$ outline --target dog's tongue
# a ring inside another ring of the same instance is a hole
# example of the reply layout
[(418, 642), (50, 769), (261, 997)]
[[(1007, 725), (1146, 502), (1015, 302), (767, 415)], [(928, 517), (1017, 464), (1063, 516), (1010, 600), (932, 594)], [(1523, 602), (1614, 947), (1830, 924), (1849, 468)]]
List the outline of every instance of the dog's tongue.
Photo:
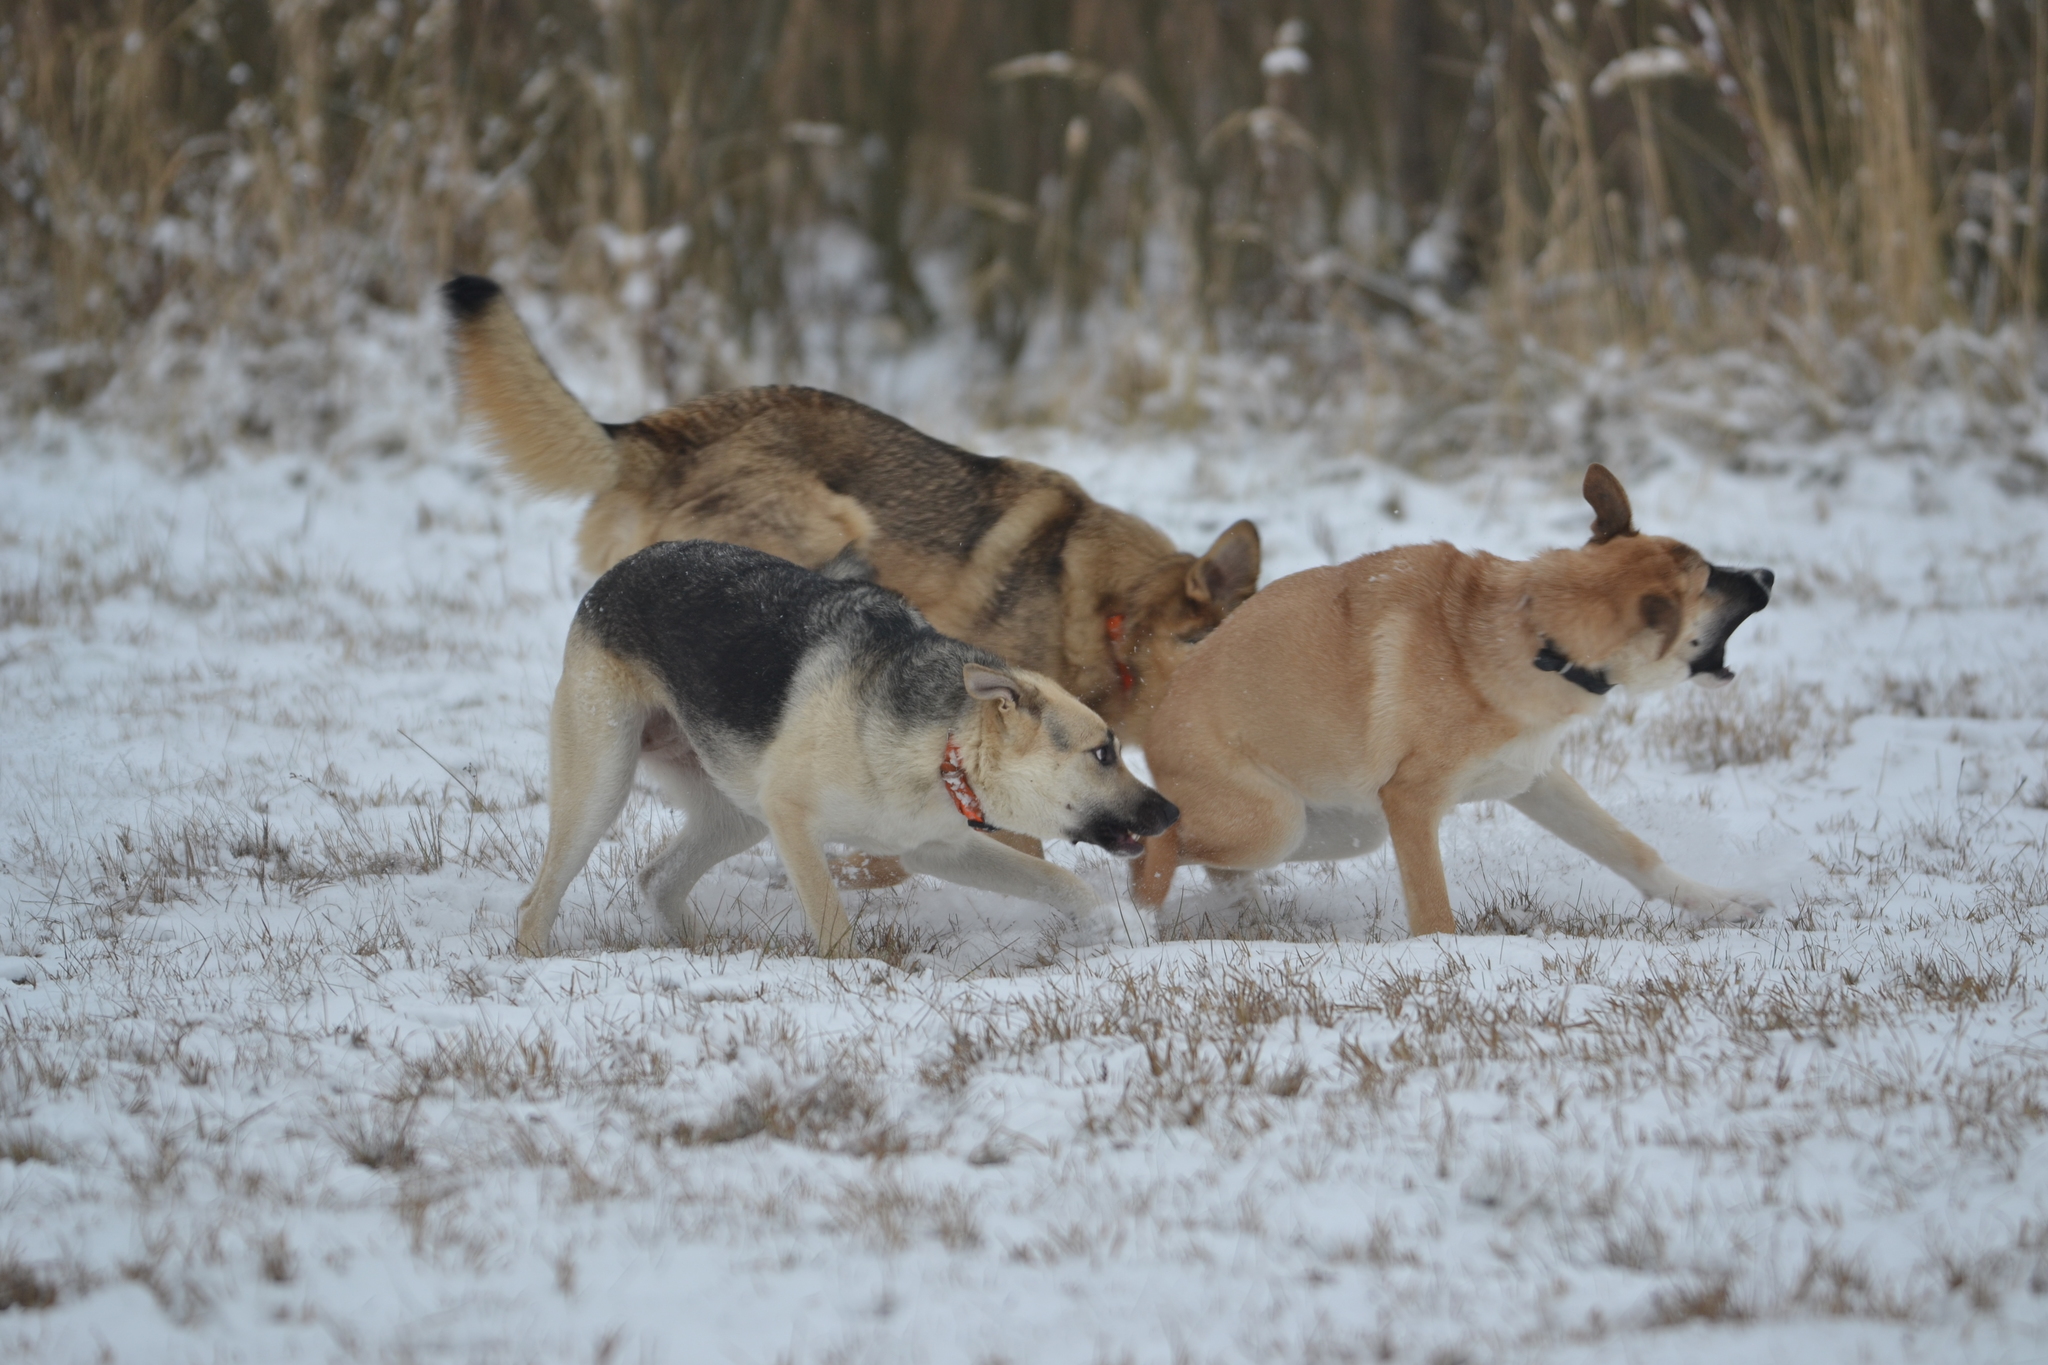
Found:
[(1128, 858), (1137, 856), (1143, 852), (1143, 841), (1131, 832), (1120, 832), (1106, 846), (1114, 855)]

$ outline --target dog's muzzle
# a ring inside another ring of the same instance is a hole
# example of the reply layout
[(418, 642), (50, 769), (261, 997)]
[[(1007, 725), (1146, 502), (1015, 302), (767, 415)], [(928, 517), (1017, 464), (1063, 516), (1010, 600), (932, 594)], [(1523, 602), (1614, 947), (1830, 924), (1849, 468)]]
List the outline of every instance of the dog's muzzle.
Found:
[(1769, 568), (1733, 569), (1711, 566), (1707, 594), (1722, 598), (1725, 604), (1712, 626), (1713, 636), (1708, 646), (1690, 662), (1690, 671), (1694, 680), (1706, 686), (1718, 686), (1733, 680), (1734, 674), (1724, 663), (1727, 640), (1742, 622), (1769, 604), (1776, 576)]
[(1132, 811), (1101, 813), (1091, 820), (1082, 832), (1073, 836), (1076, 841), (1094, 844), (1120, 857), (1134, 857), (1143, 851), (1143, 840), (1161, 834), (1178, 820), (1180, 812), (1176, 806), (1157, 792), (1149, 791)]

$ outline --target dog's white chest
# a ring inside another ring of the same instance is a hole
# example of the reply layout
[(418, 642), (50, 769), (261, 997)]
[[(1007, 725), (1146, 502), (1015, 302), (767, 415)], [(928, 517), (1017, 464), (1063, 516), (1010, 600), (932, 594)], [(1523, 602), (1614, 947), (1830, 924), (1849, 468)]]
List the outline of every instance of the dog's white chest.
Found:
[(893, 856), (932, 841), (966, 830), (965, 820), (936, 792), (926, 793), (923, 801), (904, 799), (901, 793), (880, 794), (872, 790), (848, 791), (820, 787), (813, 817), (815, 831), (822, 840), (847, 843), (865, 852)]
[(1487, 800), (1506, 800), (1524, 793), (1538, 777), (1553, 765), (1564, 730), (1563, 725), (1523, 734), (1501, 748), (1474, 762), (1461, 774), (1456, 799), (1460, 803)]

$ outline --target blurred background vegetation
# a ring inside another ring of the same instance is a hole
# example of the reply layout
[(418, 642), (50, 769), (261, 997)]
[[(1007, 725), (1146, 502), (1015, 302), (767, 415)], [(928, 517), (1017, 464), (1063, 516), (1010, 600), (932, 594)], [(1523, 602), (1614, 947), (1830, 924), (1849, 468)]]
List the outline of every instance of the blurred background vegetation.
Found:
[[(434, 284), (454, 270), (492, 271), (532, 300), (579, 300), (623, 326), (653, 388), (677, 397), (737, 383), (804, 379), (862, 392), (874, 361), (941, 345), (971, 372), (986, 420), (1060, 419), (1081, 394), (1095, 417), (1191, 424), (1215, 411), (1218, 371), (1289, 396), (1269, 417), (1294, 421), (1374, 385), (1432, 397), (1387, 450), (1420, 461), (1440, 444), (1522, 440), (1542, 368), (1738, 352), (1773, 357), (1824, 421), (1838, 420), (1937, 348), (1969, 383), (2030, 392), (2048, 109), (2048, 0), (528, 0), (0, 0), (0, 366), (14, 419), (191, 382), (197, 353), (299, 354), (298, 395), (318, 389), (336, 348), (381, 312), (417, 318)], [(278, 402), (250, 402), (237, 438), (313, 439)]]

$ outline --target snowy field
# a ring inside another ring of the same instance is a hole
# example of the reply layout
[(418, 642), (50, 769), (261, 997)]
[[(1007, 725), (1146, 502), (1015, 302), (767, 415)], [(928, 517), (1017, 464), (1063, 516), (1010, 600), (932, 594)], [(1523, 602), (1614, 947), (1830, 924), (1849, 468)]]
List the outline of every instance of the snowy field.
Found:
[[(816, 961), (777, 863), (764, 845), (699, 887), (716, 943), (683, 952), (634, 913), (629, 876), (676, 818), (642, 792), (569, 899), (548, 960), (511, 956), (512, 913), (543, 846), (546, 707), (578, 587), (569, 543), (579, 508), (517, 497), (468, 444), (382, 460), (236, 455), (182, 477), (149, 439), (43, 419), (0, 456), (0, 1361), (1026, 1362), (2037, 1361), (2048, 1346), (2048, 610), (2048, 500), (1970, 442), (1962, 401), (1934, 393), (1888, 410), (1912, 429), (1838, 433), (1798, 447), (1745, 437), (1747, 472), (1649, 437), (1602, 451), (1630, 483), (1640, 526), (1778, 575), (1777, 600), (1733, 640), (1734, 689), (1611, 702), (1568, 752), (1593, 793), (1689, 874), (1772, 893), (1779, 909), (1756, 927), (1694, 929), (1503, 808), (1469, 807), (1445, 826), (1457, 939), (1406, 942), (1392, 855), (1271, 878), (1258, 923), (1222, 915), (1192, 875), (1161, 924), (1120, 907), (1118, 943), (1084, 944), (1045, 908), (925, 882), (855, 901), (863, 961)], [(1051, 462), (1194, 549), (1240, 514), (1260, 521), (1273, 576), (1393, 544), (1438, 537), (1515, 556), (1585, 537), (1577, 460), (1512, 463), (1434, 483), (1290, 438), (1111, 439), (940, 428), (983, 449)], [(1065, 847), (1055, 854), (1121, 901), (1122, 865)]]

